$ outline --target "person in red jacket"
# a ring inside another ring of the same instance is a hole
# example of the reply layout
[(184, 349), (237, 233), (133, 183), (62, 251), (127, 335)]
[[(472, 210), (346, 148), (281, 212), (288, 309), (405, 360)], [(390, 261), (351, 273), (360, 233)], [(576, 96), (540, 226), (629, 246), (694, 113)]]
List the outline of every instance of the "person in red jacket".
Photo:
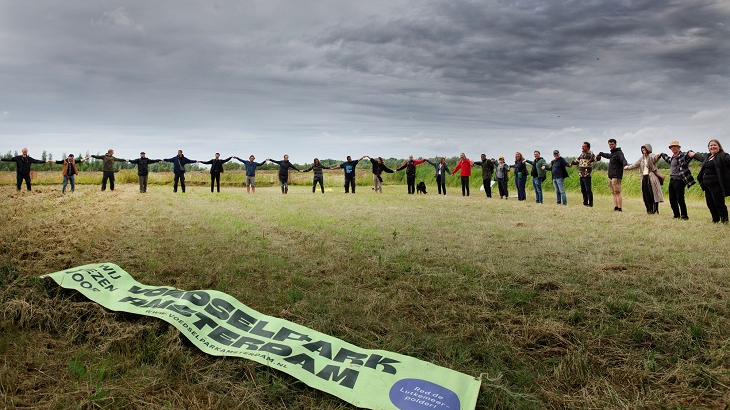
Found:
[(414, 160), (412, 155), (410, 155), (408, 160), (401, 166), (395, 170), (398, 171), (406, 169), (407, 182), (408, 188), (408, 194), (415, 194), (416, 190), (415, 186), (416, 172), (416, 166), (422, 164), (427, 160), (423, 159)]
[(469, 180), (471, 173), (471, 168), (474, 164), (474, 162), (467, 158), (464, 153), (460, 153), (460, 160), (452, 173), (452, 177), (458, 171), (460, 170), (462, 191), (462, 196), (469, 196)]

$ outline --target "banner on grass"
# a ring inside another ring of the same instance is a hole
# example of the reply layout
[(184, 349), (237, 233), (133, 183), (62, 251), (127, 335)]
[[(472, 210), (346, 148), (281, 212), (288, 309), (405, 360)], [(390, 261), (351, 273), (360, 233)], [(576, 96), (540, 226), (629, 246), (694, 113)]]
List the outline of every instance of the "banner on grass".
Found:
[(265, 315), (251, 309), (229, 295), (213, 290), (186, 291), (168, 287), (146, 286), (136, 281), (118, 266), (110, 263), (103, 263), (83, 266), (46, 275), (65, 288), (78, 290), (88, 298), (111, 310), (157, 317), (172, 324), (203, 352), (213, 355), (244, 357), (290, 374), (310, 386), (336, 396), (356, 406), (373, 409), (414, 410), (447, 410), (474, 409), (481, 382), (476, 378), (414, 358), (382, 350), (366, 350), (332, 337), (288, 321)]

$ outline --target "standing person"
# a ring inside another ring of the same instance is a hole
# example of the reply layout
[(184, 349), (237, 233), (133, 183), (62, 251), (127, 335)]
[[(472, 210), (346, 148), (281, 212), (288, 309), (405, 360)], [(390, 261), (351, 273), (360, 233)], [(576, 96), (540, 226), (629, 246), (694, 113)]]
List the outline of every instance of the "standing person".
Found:
[(48, 160), (47, 162), (52, 162), (63, 165), (62, 174), (63, 176), (62, 191), (64, 194), (68, 183), (70, 182), (71, 188), (71, 192), (75, 192), (75, 175), (78, 175), (78, 169), (76, 164), (83, 162), (90, 157), (85, 158), (75, 159), (73, 154), (69, 154), (67, 158), (62, 160), (54, 161)]
[(564, 185), (564, 179), (570, 177), (567, 171), (567, 167), (572, 167), (560, 154), (558, 150), (554, 150), (553, 153), (554, 158), (549, 165), (549, 167), (544, 167), (544, 170), (552, 172), (551, 173), (554, 189), (556, 194), (557, 204), (567, 205), (567, 197)]
[(259, 163), (254, 162), (255, 158), (254, 155), (250, 155), (249, 160), (243, 160), (236, 156), (232, 157), (244, 164), (246, 169), (246, 179), (245, 184), (247, 188), (247, 193), (255, 192), (255, 178), (256, 168), (265, 164), (270, 159), (266, 158), (263, 162)]
[(114, 162), (126, 162), (129, 160), (114, 157), (114, 149), (109, 149), (107, 153), (103, 156), (97, 155), (91, 155), (92, 158), (98, 159), (102, 160), (103, 165), (102, 166), (103, 175), (102, 180), (101, 190), (105, 192), (107, 181), (109, 181), (109, 186), (111, 191), (114, 191), (115, 173)]
[(508, 199), (509, 197), (508, 189), (509, 171), (510, 168), (508, 164), (506, 164), (503, 156), (499, 156), (498, 161), (495, 172), (495, 178), (497, 182), (500, 195), (500, 199)]
[(571, 165), (578, 165), (578, 169), (581, 191), (583, 198), (583, 205), (589, 207), (593, 207), (592, 178), (592, 167), (595, 160), (595, 156), (590, 149), (590, 142), (583, 142), (581, 150), (581, 153), (576, 160), (572, 161)]
[(426, 160), (430, 165), (434, 166), (436, 174), (435, 173), (435, 178), (438, 189), (439, 195), (441, 194), (446, 195), (446, 185), (445, 187), (446, 175), (450, 172), (446, 163), (445, 157), (441, 157), (438, 163), (434, 163), (426, 159)]
[(689, 188), (696, 183), (689, 168), (689, 162), (693, 159), (694, 151), (682, 152), (678, 141), (670, 141), (669, 148), (673, 154), (671, 157), (664, 153), (659, 154), (661, 158), (670, 164), (670, 179), (668, 189), (670, 204), (675, 219), (689, 220), (685, 198), (685, 188)]
[(544, 158), (542, 158), (540, 152), (536, 150), (534, 153), (534, 161), (528, 160), (525, 161), (533, 166), (530, 172), (536, 197), (536, 203), (541, 204), (543, 203), (543, 195), (542, 184), (546, 178), (546, 173), (545, 168), (547, 164)]
[(224, 172), (223, 165), (232, 159), (232, 156), (224, 160), (220, 160), (220, 154), (215, 152), (215, 158), (208, 161), (201, 162), (202, 164), (206, 164), (211, 165), (210, 171), (211, 181), (211, 191), (212, 193), (215, 185), (218, 193), (220, 192), (220, 175)]
[(712, 222), (728, 224), (728, 211), (725, 201), (725, 197), (730, 195), (730, 155), (724, 151), (719, 141), (713, 138), (708, 144), (709, 155), (695, 154), (692, 156), (702, 162), (697, 179), (701, 187), (705, 192), (706, 204), (712, 216)]
[(376, 160), (368, 156), (367, 158), (371, 161), (374, 186), (374, 191), (382, 193), (382, 172), (393, 173), (394, 171), (388, 168), (384, 163), (382, 157), (378, 157)]
[(406, 169), (407, 185), (408, 190), (408, 194), (415, 194), (416, 190), (415, 186), (416, 172), (416, 166), (422, 164), (427, 160), (423, 159), (414, 160), (413, 155), (409, 155), (409, 159), (402, 165), (394, 171), (398, 171)]
[(278, 175), (280, 183), (282, 194), (288, 194), (288, 187), (289, 170), (290, 168), (299, 171), (289, 160), (289, 156), (285, 154), (282, 161), (273, 160), (269, 160), (280, 166)]
[(462, 196), (469, 196), (469, 181), (471, 173), (471, 168), (475, 163), (469, 159), (465, 155), (465, 153), (460, 153), (460, 160), (455, 168), (452, 172), (452, 177), (458, 171), (460, 171), (461, 180)]
[(656, 163), (659, 161), (660, 157), (652, 153), (652, 148), (650, 144), (643, 144), (641, 148), (642, 155), (634, 164), (625, 166), (624, 169), (628, 170), (636, 168), (640, 168), (642, 175), (642, 194), (644, 203), (648, 214), (658, 214), (659, 210), (659, 203), (663, 202), (663, 193), (661, 187), (664, 177), (658, 174)]
[(161, 162), (161, 159), (153, 159), (147, 158), (145, 152), (140, 152), (140, 158), (128, 161), (131, 163), (137, 165), (138, 171), (138, 177), (140, 189), (140, 193), (146, 193), (149, 171), (149, 164)]
[(596, 160), (603, 158), (609, 159), (608, 172), (609, 184), (609, 188), (612, 195), (614, 206), (614, 211), (622, 212), (622, 197), (621, 193), (622, 185), (622, 179), (624, 167), (628, 164), (620, 147), (617, 147), (617, 141), (613, 138), (608, 140), (608, 144), (610, 151), (609, 153), (605, 153), (601, 152), (596, 156)]
[(483, 186), (487, 197), (490, 198), (492, 197), (491, 182), (495, 167), (494, 163), (496, 162), (494, 158), (488, 160), (486, 156), (483, 152), (479, 161), (474, 162), (474, 165), (481, 166), (482, 174)]
[(316, 189), (316, 185), (319, 184), (321, 189), (321, 193), (324, 194), (323, 179), (323, 169), (325, 169), (318, 158), (314, 158), (313, 165), (306, 169), (298, 172), (306, 172), (313, 171), (314, 173), (312, 191), (314, 194)]
[(359, 161), (366, 157), (364, 156), (357, 160), (352, 160), (351, 156), (347, 155), (347, 161), (342, 163), (337, 167), (331, 167), (331, 169), (341, 168), (344, 169), (344, 174), (345, 182), (344, 180), (345, 193), (349, 193), (350, 185), (352, 188), (352, 192), (354, 195), (356, 185), (355, 174), (355, 170), (357, 165)]
[(526, 161), (520, 152), (515, 152), (515, 164), (510, 167), (515, 168), (515, 182), (518, 193), (518, 201), (522, 201), (526, 200), (526, 192), (525, 190), (526, 186), (527, 172)]
[(178, 181), (181, 187), (182, 193), (185, 193), (186, 188), (185, 185), (185, 165), (193, 163), (199, 163), (199, 160), (194, 160), (186, 158), (183, 154), (183, 150), (178, 150), (178, 154), (172, 158), (164, 159), (162, 161), (173, 163), (174, 181), (173, 192), (176, 193), (178, 186)]
[(46, 161), (33, 159), (34, 158), (28, 156), (28, 152), (27, 148), (23, 148), (20, 155), (9, 158), (2, 158), (1, 161), (12, 162), (16, 162), (16, 183), (17, 191), (20, 192), (22, 183), (24, 180), (26, 185), (27, 191), (31, 191), (31, 182), (30, 173), (32, 164), (42, 164)]

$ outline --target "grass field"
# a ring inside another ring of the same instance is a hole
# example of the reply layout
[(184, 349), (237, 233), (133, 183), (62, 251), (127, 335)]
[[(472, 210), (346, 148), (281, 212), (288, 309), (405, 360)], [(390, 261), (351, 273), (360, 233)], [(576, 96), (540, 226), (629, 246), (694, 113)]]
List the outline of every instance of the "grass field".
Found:
[(323, 195), (303, 186), (292, 187), (285, 197), (276, 187), (260, 188), (251, 196), (240, 188), (225, 187), (221, 194), (211, 194), (208, 187), (192, 186), (186, 194), (172, 194), (170, 186), (154, 185), (147, 194), (139, 194), (135, 184), (120, 184), (114, 192), (100, 192), (97, 185), (81, 185), (74, 194), (60, 195), (60, 185), (36, 186), (33, 193), (16, 194), (14, 185), (0, 185), (0, 407), (54, 409), (133, 408), (200, 409), (351, 409), (350, 405), (272, 369), (243, 359), (213, 357), (200, 352), (170, 325), (156, 319), (108, 311), (74, 293), (36, 276), (89, 263), (113, 261), (144, 284), (224, 291), (261, 313), (284, 318), (365, 348), (396, 351), (471, 375), (485, 374), (478, 409), (696, 409), (727, 409), (730, 398), (730, 249), (727, 226), (713, 225), (703, 201), (690, 200), (690, 221), (673, 221), (667, 202), (660, 207), (660, 215), (646, 215), (639, 197), (625, 199), (624, 213), (615, 213), (609, 196), (597, 196), (594, 209), (580, 206), (579, 194), (569, 191), (569, 207), (555, 205), (550, 192), (544, 205), (512, 200), (486, 199), (480, 191), (465, 199), (452, 189), (448, 196), (405, 195), (405, 186), (386, 186), (381, 196), (362, 185), (356, 195), (344, 195), (340, 186)]

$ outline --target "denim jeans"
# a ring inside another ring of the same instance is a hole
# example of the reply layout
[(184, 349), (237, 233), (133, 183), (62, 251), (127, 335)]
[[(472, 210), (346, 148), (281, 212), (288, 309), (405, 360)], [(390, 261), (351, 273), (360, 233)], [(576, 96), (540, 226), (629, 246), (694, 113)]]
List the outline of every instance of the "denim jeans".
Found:
[(535, 191), (536, 199), (536, 203), (543, 203), (543, 198), (542, 183), (541, 179), (537, 177), (533, 177), (533, 187)]
[(518, 201), (522, 201), (526, 200), (526, 193), (525, 189), (526, 185), (526, 176), (523, 175), (521, 178), (515, 178), (515, 182), (518, 193)]
[(70, 182), (71, 186), (71, 192), (74, 192), (75, 188), (75, 175), (65, 176), (64, 174), (63, 178), (62, 189), (62, 193), (66, 193), (65, 192), (68, 182)]
[(557, 203), (561, 205), (561, 200), (563, 205), (567, 205), (567, 197), (565, 192), (564, 183), (564, 178), (554, 178), (553, 181), (554, 188), (556, 193)]

